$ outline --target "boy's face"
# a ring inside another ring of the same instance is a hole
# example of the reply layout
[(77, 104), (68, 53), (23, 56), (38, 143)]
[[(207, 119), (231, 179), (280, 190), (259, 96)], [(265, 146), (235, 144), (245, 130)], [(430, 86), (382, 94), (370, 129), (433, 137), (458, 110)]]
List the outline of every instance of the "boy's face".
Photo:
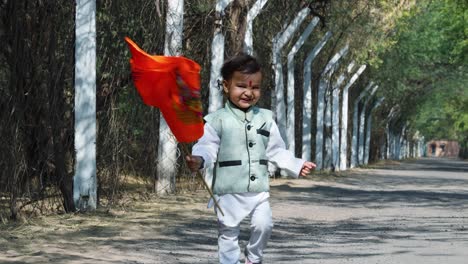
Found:
[(255, 73), (249, 74), (242, 73), (238, 71), (235, 71), (232, 76), (231, 80), (223, 80), (223, 87), (224, 91), (228, 96), (231, 102), (241, 109), (247, 109), (257, 103), (261, 95), (260, 87), (262, 79), (262, 75), (260, 71)]

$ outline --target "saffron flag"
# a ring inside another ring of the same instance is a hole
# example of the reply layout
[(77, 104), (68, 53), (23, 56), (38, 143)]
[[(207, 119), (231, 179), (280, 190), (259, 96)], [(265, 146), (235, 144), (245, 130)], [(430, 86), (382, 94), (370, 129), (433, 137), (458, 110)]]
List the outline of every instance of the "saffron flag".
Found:
[(200, 138), (203, 134), (202, 104), (200, 94), (200, 73), (201, 67), (194, 61), (181, 56), (166, 56), (150, 55), (137, 46), (129, 37), (124, 38), (130, 49), (132, 56), (130, 60), (133, 81), (136, 88), (144, 103), (151, 106), (159, 108), (171, 131), (179, 142), (191, 142)]

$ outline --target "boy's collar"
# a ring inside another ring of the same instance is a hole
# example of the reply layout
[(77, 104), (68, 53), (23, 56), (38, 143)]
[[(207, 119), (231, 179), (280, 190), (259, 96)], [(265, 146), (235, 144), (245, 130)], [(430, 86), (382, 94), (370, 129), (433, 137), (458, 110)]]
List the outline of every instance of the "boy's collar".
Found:
[(246, 109), (242, 109), (237, 106), (228, 99), (226, 102), (225, 107), (233, 113), (239, 120), (243, 122), (245, 121), (250, 122), (252, 119), (253, 111), (255, 107), (256, 106), (252, 106)]

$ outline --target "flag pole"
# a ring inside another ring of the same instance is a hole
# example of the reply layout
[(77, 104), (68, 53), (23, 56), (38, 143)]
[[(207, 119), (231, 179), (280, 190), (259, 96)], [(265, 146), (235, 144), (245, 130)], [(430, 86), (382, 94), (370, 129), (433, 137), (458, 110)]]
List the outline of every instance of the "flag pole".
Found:
[[(204, 177), (202, 175), (198, 169), (196, 172), (196, 173), (203, 183), (206, 189), (209, 193), (212, 200), (213, 200), (216, 207), (220, 212), (222, 215), (223, 217), (224, 215), (224, 214), (222, 210), (214, 196), (210, 188), (205, 181)], [(185, 155), (190, 155), (190, 154), (186, 145), (186, 143), (180, 143), (180, 144)]]

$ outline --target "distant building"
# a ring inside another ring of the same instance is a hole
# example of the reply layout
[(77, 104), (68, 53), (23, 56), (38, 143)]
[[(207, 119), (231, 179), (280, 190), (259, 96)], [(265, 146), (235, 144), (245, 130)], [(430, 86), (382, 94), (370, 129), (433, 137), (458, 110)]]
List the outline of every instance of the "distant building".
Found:
[(439, 140), (432, 140), (434, 141), (429, 141), (427, 144), (427, 156), (432, 157), (458, 157), (459, 151), (460, 150), (459, 145), (457, 141)]

